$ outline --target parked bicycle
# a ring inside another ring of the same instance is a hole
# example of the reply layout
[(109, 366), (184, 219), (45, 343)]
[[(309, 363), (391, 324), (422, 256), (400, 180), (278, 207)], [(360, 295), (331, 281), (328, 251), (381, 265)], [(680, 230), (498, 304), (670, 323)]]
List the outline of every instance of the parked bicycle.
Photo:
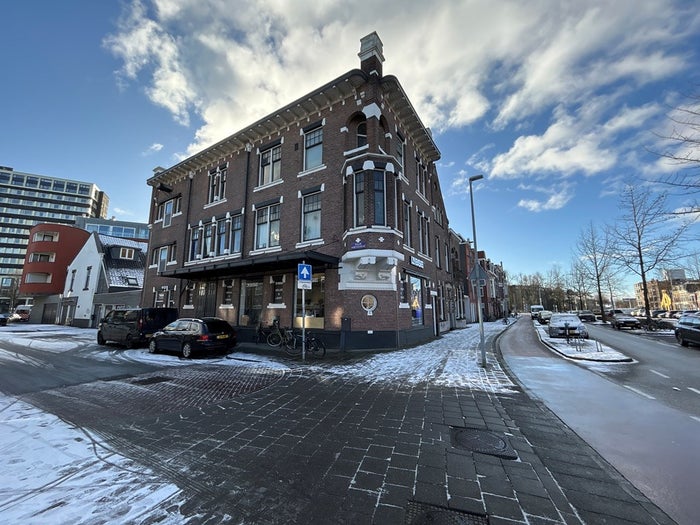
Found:
[(293, 331), (290, 329), (281, 329), (278, 320), (274, 320), (271, 328), (266, 338), (267, 344), (273, 347), (278, 347), (282, 345), (286, 345), (285, 346), (293, 340)]
[(324, 341), (308, 330), (305, 331), (305, 339), (300, 332), (292, 330), (288, 330), (288, 332), (291, 337), (285, 341), (284, 347), (287, 354), (294, 357), (301, 355), (302, 353), (303, 346), (302, 342), (305, 341), (305, 346), (306, 354), (310, 355), (315, 358), (321, 358), (325, 356), (326, 352), (326, 347)]

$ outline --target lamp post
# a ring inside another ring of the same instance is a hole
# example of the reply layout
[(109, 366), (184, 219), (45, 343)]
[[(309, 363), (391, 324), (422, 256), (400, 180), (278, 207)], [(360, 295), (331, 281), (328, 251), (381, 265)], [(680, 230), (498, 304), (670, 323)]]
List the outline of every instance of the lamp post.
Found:
[(480, 337), (480, 347), (481, 365), (484, 369), (486, 366), (486, 362), (484, 338), (484, 332), (483, 319), (480, 282), (481, 274), (481, 268), (479, 264), (474, 209), (472, 182), (483, 179), (483, 175), (479, 174), (469, 178), (469, 183), (471, 210), (471, 214), (473, 230), (474, 248), (474, 270), (473, 274), (477, 284), (476, 289), (478, 314)]

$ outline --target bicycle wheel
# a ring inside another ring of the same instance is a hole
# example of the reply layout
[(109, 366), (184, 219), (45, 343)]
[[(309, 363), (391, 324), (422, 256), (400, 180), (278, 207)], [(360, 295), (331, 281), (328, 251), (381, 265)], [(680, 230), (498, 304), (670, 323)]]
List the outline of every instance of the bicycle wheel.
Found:
[(322, 340), (321, 340), (314, 337), (309, 339), (308, 349), (313, 357), (320, 358), (324, 357), (326, 353), (326, 349), (325, 345)]
[(291, 356), (295, 357), (301, 354), (302, 349), (301, 348), (301, 341), (298, 342), (296, 336), (292, 335), (284, 341), (284, 348), (286, 353)]
[(271, 332), (267, 337), (267, 344), (274, 347), (279, 347), (282, 342), (282, 338), (281, 334), (276, 332)]

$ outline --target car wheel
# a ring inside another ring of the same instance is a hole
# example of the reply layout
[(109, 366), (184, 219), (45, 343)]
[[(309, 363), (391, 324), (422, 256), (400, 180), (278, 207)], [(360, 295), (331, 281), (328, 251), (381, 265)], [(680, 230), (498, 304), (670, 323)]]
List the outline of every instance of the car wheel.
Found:
[(157, 352), (157, 345), (156, 340), (152, 338), (149, 342), (148, 348), (148, 352), (152, 354), (158, 353)]
[(676, 337), (678, 341), (678, 342), (681, 346), (688, 347), (689, 345), (688, 341), (684, 340), (682, 336), (679, 333)]
[(188, 342), (184, 342), (181, 349), (181, 354), (183, 358), (187, 359), (191, 358), (192, 352), (191, 344)]
[(101, 332), (98, 331), (97, 336), (97, 341), (98, 345), (105, 345), (106, 343), (106, 341), (103, 336)]

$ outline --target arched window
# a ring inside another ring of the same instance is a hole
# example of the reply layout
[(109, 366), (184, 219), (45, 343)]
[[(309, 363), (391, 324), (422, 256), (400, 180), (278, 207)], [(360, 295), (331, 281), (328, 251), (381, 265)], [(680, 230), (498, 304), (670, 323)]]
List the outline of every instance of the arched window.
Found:
[(358, 123), (357, 130), (357, 148), (367, 145), (367, 125), (365, 121)]

